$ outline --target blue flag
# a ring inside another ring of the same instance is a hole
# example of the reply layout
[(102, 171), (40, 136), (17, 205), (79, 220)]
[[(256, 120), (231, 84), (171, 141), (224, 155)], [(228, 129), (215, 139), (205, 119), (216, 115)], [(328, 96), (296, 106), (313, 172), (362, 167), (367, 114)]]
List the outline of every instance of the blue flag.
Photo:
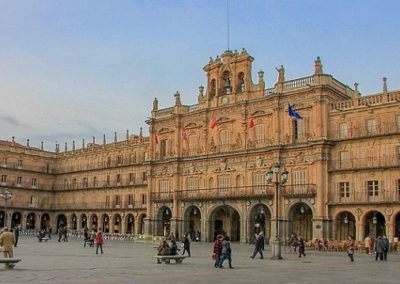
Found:
[(302, 119), (302, 118), (298, 112), (289, 104), (288, 105), (288, 112), (290, 116), (296, 119)]

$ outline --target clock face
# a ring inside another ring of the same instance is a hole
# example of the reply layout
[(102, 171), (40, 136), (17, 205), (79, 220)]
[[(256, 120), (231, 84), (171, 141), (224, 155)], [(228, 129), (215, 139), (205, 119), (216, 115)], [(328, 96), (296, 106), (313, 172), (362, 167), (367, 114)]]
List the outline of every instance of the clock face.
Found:
[(222, 105), (223, 104), (227, 104), (228, 102), (228, 98), (227, 97), (223, 97), (221, 100)]

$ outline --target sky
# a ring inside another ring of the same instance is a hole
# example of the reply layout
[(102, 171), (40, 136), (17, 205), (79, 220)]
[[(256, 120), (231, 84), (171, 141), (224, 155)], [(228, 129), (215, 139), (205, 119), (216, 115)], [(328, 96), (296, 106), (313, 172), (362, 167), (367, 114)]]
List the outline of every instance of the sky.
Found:
[[(10, 141), (12, 136), (22, 145), (30, 138), (30, 145), (37, 147), (44, 141), (45, 149), (53, 151), (57, 142), (62, 150), (66, 141), (70, 147), (74, 139), (79, 147), (83, 138), (89, 143), (93, 136), (100, 142), (104, 133), (110, 143), (116, 130), (120, 141), (124, 139), (127, 128), (133, 134), (138, 134), (141, 126), (145, 136), (149, 132), (145, 121), (151, 114), (152, 100), (157, 96), (160, 109), (174, 105), (174, 92), (180, 91), (182, 104), (196, 105), (198, 86), (207, 84), (203, 69), (210, 57), (214, 58), (228, 49), (226, 0), (115, 0), (111, 1), (95, 0), (48, 0), (24, 0), (18, 1), (0, 0), (0, 139)], [(255, 0), (249, 1), (229, 0), (229, 48), (233, 50), (245, 48), (255, 59), (253, 63), (253, 81), (257, 81), (257, 71), (263, 69), (267, 88), (272, 87), (277, 79), (276, 67), (284, 64), (286, 80), (312, 75), (314, 68), (314, 59), (321, 56), (324, 71), (350, 87), (357, 81), (363, 96), (382, 91), (382, 77), (388, 77), (388, 90), (400, 90), (400, 1), (360, 0)]]

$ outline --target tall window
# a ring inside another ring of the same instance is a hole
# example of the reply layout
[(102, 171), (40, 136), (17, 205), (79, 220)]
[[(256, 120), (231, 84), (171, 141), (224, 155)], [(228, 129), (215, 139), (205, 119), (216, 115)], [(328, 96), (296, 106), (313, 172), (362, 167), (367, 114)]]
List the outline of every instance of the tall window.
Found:
[(255, 190), (256, 191), (260, 191), (264, 189), (265, 188), (266, 180), (265, 173), (254, 173), (253, 178), (253, 186)]
[(88, 188), (88, 179), (89, 178), (85, 177), (83, 179), (83, 188)]
[(72, 181), (72, 188), (75, 189), (76, 187), (76, 178), (73, 178)]
[(106, 186), (110, 186), (111, 182), (110, 181), (110, 177), (111, 176), (107, 175), (106, 180)]
[(131, 205), (135, 204), (134, 203), (134, 198), (133, 194), (129, 194), (128, 197), (128, 206)]
[(293, 181), (294, 189), (295, 191), (299, 191), (304, 190), (306, 182), (306, 172), (301, 170), (299, 170), (293, 172)]
[(372, 197), (373, 196), (378, 196), (379, 194), (379, 185), (378, 180), (372, 180), (374, 181), (369, 181), (367, 182), (368, 188), (368, 196)]
[(110, 206), (110, 196), (106, 196), (105, 198), (105, 202), (106, 208), (109, 208)]
[(348, 182), (341, 182), (339, 183), (340, 197), (350, 197), (350, 183)]
[(400, 198), (400, 179), (397, 180), (397, 185), (398, 199)]
[(265, 144), (267, 135), (267, 129), (266, 124), (257, 124), (255, 127), (255, 141), (256, 145), (261, 145)]
[(18, 160), (17, 165), (18, 168), (21, 168), (22, 166), (23, 161), (22, 160)]
[(36, 205), (38, 203), (37, 196), (30, 196), (30, 204), (32, 205)]
[(118, 165), (122, 165), (123, 163), (123, 156), (122, 155), (118, 155), (117, 160)]
[(291, 120), (293, 121), (293, 136), (295, 140), (300, 139), (302, 139), (304, 136), (304, 119), (298, 120), (300, 119)]
[(131, 154), (130, 157), (130, 164), (136, 163), (136, 155), (135, 154)]
[(121, 182), (121, 174), (117, 174), (117, 183), (120, 184)]
[(398, 165), (400, 165), (400, 146), (397, 146), (397, 155)]
[(17, 177), (17, 185), (21, 185), (22, 183), (22, 177), (18, 176), (20, 177)]
[(187, 180), (187, 189), (190, 191), (194, 191), (199, 189), (199, 178), (197, 177), (189, 177)]
[(219, 132), (220, 150), (223, 151), (228, 151), (230, 148), (230, 142), (229, 131), (227, 130), (222, 130)]
[(141, 197), (142, 205), (148, 204), (147, 203), (147, 195), (146, 194), (142, 194)]
[(32, 178), (31, 182), (31, 186), (34, 187), (38, 186), (37, 185), (37, 179), (36, 178)]
[(4, 157), (2, 160), (2, 166), (5, 166), (3, 167), (7, 166), (7, 158)]
[(346, 138), (348, 135), (348, 130), (347, 123), (340, 123), (339, 126), (339, 138)]
[(162, 193), (169, 193), (169, 191), (170, 183), (168, 179), (164, 179), (159, 181), (159, 192)]
[(160, 158), (163, 158), (167, 157), (168, 140), (164, 139), (160, 141)]
[(198, 154), (199, 150), (199, 138), (195, 133), (194, 135), (190, 135), (189, 140), (188, 138), (189, 144), (189, 150), (190, 154)]
[(230, 175), (220, 175), (222, 176), (218, 176), (218, 191), (219, 195), (227, 195), (229, 191), (231, 178)]
[(368, 135), (372, 135), (376, 133), (376, 123), (375, 119), (367, 119), (366, 122), (367, 133)]
[(348, 151), (343, 151), (341, 152), (340, 153), (340, 166), (341, 168), (345, 168), (349, 166), (350, 160), (350, 156)]
[(143, 183), (146, 183), (147, 181), (147, 173), (146, 172), (142, 172), (142, 179)]
[(107, 167), (110, 167), (111, 165), (111, 157), (107, 157)]
[(93, 187), (97, 187), (97, 178), (95, 177), (93, 177)]
[(119, 205), (120, 207), (121, 203), (121, 196), (120, 195), (116, 195), (115, 198), (115, 205)]
[(130, 173), (129, 176), (129, 182), (130, 184), (134, 184), (135, 182), (135, 173)]
[(397, 130), (400, 131), (400, 115), (398, 115), (397, 117), (396, 115), (396, 120)]
[(2, 183), (6, 183), (7, 181), (7, 175), (2, 175), (1, 177), (1, 181)]

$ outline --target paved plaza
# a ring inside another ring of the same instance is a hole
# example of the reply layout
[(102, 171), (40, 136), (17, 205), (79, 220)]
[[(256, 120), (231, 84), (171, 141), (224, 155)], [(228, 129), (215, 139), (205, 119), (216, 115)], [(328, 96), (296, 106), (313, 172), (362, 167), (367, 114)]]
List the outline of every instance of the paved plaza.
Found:
[(344, 252), (319, 252), (311, 250), (306, 251), (306, 258), (298, 258), (297, 254), (283, 253), (284, 260), (277, 261), (268, 259), (271, 254), (270, 248), (266, 246), (265, 259), (249, 259), (253, 246), (244, 244), (232, 243), (234, 269), (215, 269), (211, 258), (213, 243), (192, 243), (192, 257), (184, 260), (183, 264), (157, 264), (154, 258), (156, 251), (153, 244), (142, 244), (129, 241), (108, 241), (104, 247), (104, 254), (95, 255), (95, 248), (88, 247), (84, 248), (81, 240), (73, 239), (68, 242), (58, 243), (56, 238), (39, 244), (34, 237), (22, 236), (20, 240), (20, 244), (15, 251), (15, 257), (23, 258), (13, 271), (0, 268), (0, 283), (45, 283), (49, 284), (58, 283), (94, 283), (98, 284), (107, 283), (192, 283), (303, 283), (333, 283), (339, 281), (343, 283), (399, 283), (400, 273), (400, 255), (389, 254), (387, 262), (375, 262), (373, 255), (368, 255), (356, 253), (354, 263), (350, 263), (348, 258)]

